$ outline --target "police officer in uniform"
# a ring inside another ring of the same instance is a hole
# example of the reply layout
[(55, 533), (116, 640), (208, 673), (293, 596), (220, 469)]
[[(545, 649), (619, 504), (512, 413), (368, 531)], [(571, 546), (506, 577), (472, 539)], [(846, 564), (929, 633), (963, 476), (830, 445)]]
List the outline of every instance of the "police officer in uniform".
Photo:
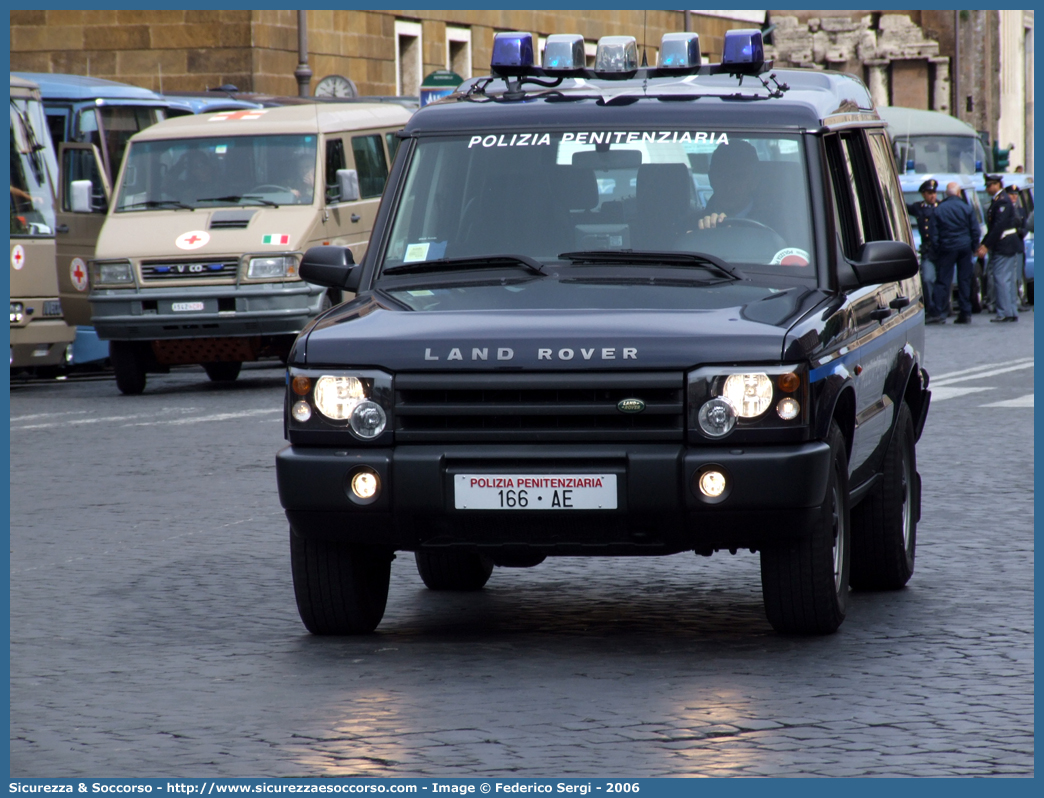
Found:
[(919, 203), (907, 203), (908, 213), (916, 219), (920, 240), (922, 291), (931, 312), (931, 296), (936, 274), (936, 247), (935, 210), (937, 206), (937, 180), (927, 178), (918, 189), (924, 200)]
[(993, 271), (996, 297), (996, 315), (991, 322), (1018, 322), (1016, 270), (1021, 264), (1023, 244), (1020, 232), (1021, 217), (1017, 214), (1011, 199), (1002, 189), (1003, 179), (1000, 175), (985, 175), (986, 191), (993, 197), (987, 213), (988, 232), (977, 252), (979, 258), (989, 253), (990, 267)]

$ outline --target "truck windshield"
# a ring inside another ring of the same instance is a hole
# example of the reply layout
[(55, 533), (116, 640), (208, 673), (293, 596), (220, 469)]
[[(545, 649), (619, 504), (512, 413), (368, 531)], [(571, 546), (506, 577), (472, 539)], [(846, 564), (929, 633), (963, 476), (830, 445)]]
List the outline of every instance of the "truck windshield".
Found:
[(34, 100), (11, 99), (10, 153), (10, 236), (53, 236), (55, 225), (53, 189), (56, 167), (41, 104)]
[(671, 129), (652, 131), (617, 130), (534, 132), (507, 131), (418, 140), (384, 254), (383, 267), (430, 260), (506, 254), (524, 255), (543, 263), (562, 260), (562, 253), (595, 251), (702, 252), (748, 270), (806, 277), (814, 274), (811, 226), (803, 144), (799, 136)]
[(213, 207), (217, 205), (311, 205), (314, 198), (317, 144), (315, 134), (197, 138), (133, 142), (130, 146), (116, 204), (116, 212), (147, 210), (162, 207)]
[(975, 137), (967, 136), (924, 135), (922, 136), (896, 137), (894, 144), (897, 163), (907, 171), (922, 173), (932, 173), (936, 172), (966, 174), (973, 174), (978, 171), (982, 171), (985, 160), (985, 151), (980, 141)]

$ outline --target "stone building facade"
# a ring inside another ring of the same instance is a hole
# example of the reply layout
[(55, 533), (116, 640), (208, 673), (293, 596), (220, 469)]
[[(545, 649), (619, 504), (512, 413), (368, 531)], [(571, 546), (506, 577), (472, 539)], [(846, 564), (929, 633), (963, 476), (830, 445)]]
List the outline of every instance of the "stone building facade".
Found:
[[(125, 82), (156, 90), (194, 91), (230, 83), (242, 90), (285, 95), (299, 91), (293, 75), (298, 62), (297, 12), (292, 10), (107, 10), (101, 11), (11, 10), (11, 70), (83, 74)], [(582, 33), (592, 55), (595, 41), (603, 35), (633, 35), (649, 44), (648, 57), (653, 64), (662, 33), (684, 29), (683, 12), (659, 10), (568, 11), (484, 10), (440, 11), (366, 10), (311, 10), (307, 12), (307, 40), (313, 85), (325, 75), (341, 75), (352, 79), (361, 95), (416, 94), (417, 78), (438, 69), (453, 68), (466, 77), (487, 72), (494, 32), (505, 30), (527, 30), (540, 36), (566, 32)], [(723, 31), (741, 24), (724, 16), (695, 15), (692, 20), (706, 55), (720, 57)]]

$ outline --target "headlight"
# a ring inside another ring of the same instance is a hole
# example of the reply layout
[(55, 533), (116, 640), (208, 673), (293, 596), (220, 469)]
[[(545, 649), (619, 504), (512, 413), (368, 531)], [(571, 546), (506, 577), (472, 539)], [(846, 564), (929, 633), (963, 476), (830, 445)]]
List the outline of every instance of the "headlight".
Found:
[(10, 302), (10, 324), (17, 324), (21, 323), (24, 317), (24, 307), (22, 303), (18, 302)]
[(92, 263), (90, 267), (92, 283), (96, 285), (125, 285), (134, 283), (133, 269), (129, 261), (97, 261)]
[(248, 265), (247, 274), (248, 279), (267, 279), (285, 277), (296, 273), (296, 259), (292, 256), (277, 256), (275, 257), (263, 257), (251, 258)]
[(743, 418), (753, 418), (759, 416), (768, 409), (772, 401), (773, 393), (772, 383), (766, 373), (744, 373), (730, 375), (725, 381), (722, 394), (725, 399), (729, 401), (736, 410), (737, 415)]
[[(704, 367), (688, 374), (688, 426), (696, 440), (700, 438), (714, 440), (731, 439), (746, 432), (757, 433), (756, 441), (779, 441), (800, 439), (807, 429), (809, 400), (808, 371), (806, 366), (773, 365), (754, 369), (741, 367)], [(769, 430), (781, 431), (772, 434)]]
[(287, 394), (288, 428), (291, 440), (314, 442), (320, 445), (345, 444), (383, 440), (388, 430), (393, 407), (392, 376), (382, 371), (366, 369), (336, 372), (324, 369), (307, 369), (291, 368), (287, 375)]
[(367, 396), (362, 383), (357, 377), (351, 376), (339, 377), (324, 375), (319, 378), (315, 385), (314, 396), (316, 408), (327, 418), (340, 421), (349, 419), (357, 405)]

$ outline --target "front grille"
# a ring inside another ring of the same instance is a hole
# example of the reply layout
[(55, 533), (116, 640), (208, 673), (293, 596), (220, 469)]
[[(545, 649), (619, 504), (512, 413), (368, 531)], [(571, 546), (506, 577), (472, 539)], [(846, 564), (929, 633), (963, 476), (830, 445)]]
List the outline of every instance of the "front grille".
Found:
[[(683, 375), (674, 373), (623, 372), (619, 373), (459, 374), (398, 374), (395, 379), (395, 426), (397, 442), (487, 442), (614, 441), (672, 441), (682, 439), (685, 427)], [(621, 400), (638, 398), (646, 404), (640, 413), (623, 413), (616, 407)]]
[(142, 278), (144, 282), (159, 280), (211, 278), (215, 277), (234, 278), (238, 270), (238, 259), (219, 260), (207, 259), (206, 260), (176, 261), (167, 260), (143, 261), (141, 267)]

